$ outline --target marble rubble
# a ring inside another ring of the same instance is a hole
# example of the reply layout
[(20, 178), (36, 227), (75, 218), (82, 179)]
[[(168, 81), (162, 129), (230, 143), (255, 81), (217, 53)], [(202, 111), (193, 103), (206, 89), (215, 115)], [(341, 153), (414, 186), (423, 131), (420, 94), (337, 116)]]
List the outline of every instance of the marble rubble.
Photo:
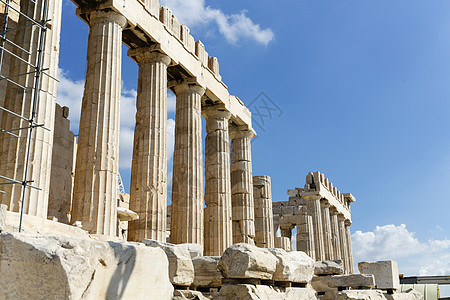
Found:
[[(22, 190), (22, 184), (0, 185), (0, 299), (230, 299), (420, 299), (416, 292), (397, 293), (398, 270), (395, 263), (366, 263), (359, 266), (362, 274), (355, 274), (350, 233), (351, 217), (350, 204), (356, 201), (351, 193), (342, 193), (320, 172), (307, 173), (305, 187), (288, 190), (289, 201), (273, 203), (271, 176), (253, 175), (251, 141), (256, 136), (250, 111), (239, 98), (230, 94), (221, 77), (217, 58), (209, 56), (202, 42), (194, 39), (188, 27), (181, 24), (169, 8), (160, 5), (158, 0), (101, 1), (72, 0), (77, 7), (76, 13), (89, 27), (86, 76), (78, 135), (70, 131), (69, 107), (57, 105), (57, 77), (63, 0), (35, 0), (8, 1), (12, 10), (5, 16), (5, 3), (1, 4), (0, 20), (8, 20), (14, 43), (33, 53), (31, 59), (35, 59), (39, 37), (26, 25), (29, 19), (18, 15), (17, 10), (36, 19), (47, 6), (49, 22), (43, 45), (43, 63), (48, 75), (38, 85), (37, 123), (46, 128), (20, 132), (17, 136), (4, 133), (25, 126), (27, 121), (5, 112), (0, 112), (0, 178), (23, 180), (26, 165), (35, 189)], [(130, 49), (126, 53), (139, 67), (130, 195), (120, 189), (119, 156), (121, 73), (123, 43)], [(0, 80), (0, 106), (16, 114), (28, 116), (31, 112), (31, 93), (20, 92), (15, 84)], [(175, 146), (173, 160), (171, 205), (168, 207), (167, 128), (167, 88), (176, 94)], [(19, 78), (16, 83), (26, 86), (35, 79), (27, 66), (9, 54), (1, 62), (1, 74)], [(292, 246), (292, 230), (297, 226), (297, 244)], [(202, 117), (207, 123), (203, 150)], [(27, 146), (31, 149), (27, 166)]]

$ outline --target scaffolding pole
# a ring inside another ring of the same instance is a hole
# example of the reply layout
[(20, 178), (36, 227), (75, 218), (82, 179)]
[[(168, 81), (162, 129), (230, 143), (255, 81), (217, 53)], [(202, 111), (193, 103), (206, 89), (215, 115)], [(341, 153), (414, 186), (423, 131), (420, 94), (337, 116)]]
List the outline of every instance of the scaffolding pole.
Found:
[[(19, 87), (24, 90), (28, 89), (11, 79), (22, 76), (28, 76), (34, 73), (33, 92), (31, 101), (32, 108), (30, 117), (23, 116), (5, 108), (0, 106), (0, 110), (28, 122), (29, 126), (8, 129), (0, 128), (0, 133), (8, 134), (16, 138), (20, 137), (12, 132), (16, 131), (27, 130), (28, 134), (26, 149), (24, 171), (23, 178), (20, 180), (0, 175), (0, 179), (6, 180), (6, 182), (0, 183), (0, 185), (14, 184), (18, 184), (22, 185), (22, 194), (20, 204), (19, 233), (22, 229), (25, 197), (27, 188), (33, 188), (41, 191), (41, 188), (31, 185), (34, 181), (28, 178), (28, 171), (30, 158), (32, 135), (35, 128), (38, 129), (51, 130), (35, 122), (37, 115), (37, 108), (39, 103), (41, 76), (46, 75), (55, 81), (56, 79), (43, 71), (48, 70), (42, 68), (44, 51), (44, 46), (46, 37), (48, 18), (48, 0), (42, 0), (42, 15), (40, 21), (35, 20), (18, 9), (11, 6), (11, 0), (0, 0), (4, 5), (4, 13), (0, 39), (0, 81), (4, 80)], [(8, 32), (24, 29), (31, 26), (37, 28), (39, 37), (35, 63), (26, 60), (10, 51), (5, 48), (6, 43), (24, 52), (32, 58), (32, 53), (7, 38)], [(5, 54), (11, 55), (11, 59), (16, 59), (20, 62), (32, 68), (32, 71), (19, 74), (13, 76), (3, 75), (5, 71), (3, 67)], [(15, 28), (8, 28), (9, 13), (10, 9), (18, 13), (20, 17), (25, 18), (29, 24)], [(34, 9), (37, 7), (36, 2), (30, 0), (31, 3), (35, 4)], [(16, 147), (21, 147), (19, 142)], [(4, 195), (6, 191), (0, 191)]]

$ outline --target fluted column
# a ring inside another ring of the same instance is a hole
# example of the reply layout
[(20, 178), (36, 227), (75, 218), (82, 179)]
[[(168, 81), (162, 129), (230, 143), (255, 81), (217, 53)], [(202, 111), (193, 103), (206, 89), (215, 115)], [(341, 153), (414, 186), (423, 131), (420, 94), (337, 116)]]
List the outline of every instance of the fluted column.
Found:
[(274, 248), (273, 216), (272, 201), (271, 184), (271, 180), (269, 176), (263, 176), (253, 176), (253, 190), (255, 210), (255, 245), (259, 247), (266, 248)]
[(134, 58), (139, 66), (139, 71), (136, 109), (137, 107), (133, 152), (130, 197), (130, 209), (138, 213), (140, 219), (129, 222), (128, 240), (139, 242), (146, 238), (166, 242), (167, 173), (167, 134), (166, 130), (167, 116), (167, 67), (171, 60), (167, 55), (157, 52), (153, 52), (147, 48), (139, 48), (128, 51), (128, 55)]
[(297, 251), (303, 251), (313, 259), (316, 260), (315, 250), (314, 235), (313, 221), (311, 216), (303, 212), (300, 217), (300, 222), (297, 226)]
[(325, 251), (325, 259), (330, 260), (334, 259), (333, 247), (332, 240), (332, 234), (330, 218), (330, 213), (329, 211), (330, 205), (326, 199), (322, 199), (321, 202), (321, 207), (323, 226), (324, 245)]
[(332, 259), (342, 259), (341, 248), (340, 235), (338, 219), (338, 213), (336, 208), (331, 206), (330, 211), (330, 217), (332, 234), (332, 238), (334, 254), (334, 258)]
[(339, 233), (340, 237), (341, 247), (341, 252), (342, 258), (344, 265), (345, 273), (349, 273), (348, 249), (347, 243), (347, 239), (345, 225), (345, 219), (343, 215), (342, 214), (338, 214)]
[(205, 159), (205, 203), (206, 207), (204, 210), (204, 251), (206, 256), (221, 256), (226, 249), (233, 244), (232, 231), (232, 214), (231, 197), (229, 135), (228, 128), (228, 123), (231, 116), (231, 113), (219, 107), (213, 106), (206, 109), (203, 113), (206, 120)]
[(233, 243), (243, 243), (254, 244), (255, 232), (255, 223), (253, 191), (252, 163), (251, 154), (251, 140), (256, 134), (246, 126), (237, 126), (230, 129), (231, 145), (231, 181), (232, 203), (232, 213)]
[(349, 272), (350, 274), (354, 273), (354, 269), (353, 254), (352, 249), (351, 234), (350, 229), (351, 221), (347, 220), (346, 219), (344, 225), (345, 223), (346, 237), (348, 253), (348, 258)]
[(86, 80), (82, 105), (79, 134), (75, 176), (73, 205), (71, 222), (82, 221), (82, 228), (92, 233), (111, 235), (116, 235), (118, 187), (119, 145), (121, 79), (122, 41), (122, 30), (126, 23), (126, 19), (118, 13), (101, 11), (92, 11), (89, 16), (90, 31), (89, 32)]
[(206, 92), (202, 87), (195, 85), (190, 85), (186, 83), (174, 87), (177, 98), (176, 103), (175, 144), (173, 163), (172, 206), (171, 211), (171, 242), (176, 244), (183, 243), (197, 243), (203, 245), (203, 177), (202, 144), (201, 96)]
[[(41, 73), (39, 89), (39, 100), (36, 107), (37, 111), (34, 122), (50, 129), (34, 128), (29, 140), (29, 130), (21, 130), (12, 132), (19, 137), (15, 137), (1, 132), (0, 137), (0, 175), (20, 181), (24, 180), (25, 166), (28, 165), (27, 180), (33, 180), (32, 185), (40, 188), (41, 190), (26, 188), (23, 204), (23, 213), (46, 219), (47, 215), (50, 185), (54, 122), (55, 118), (56, 81)], [(0, 101), (4, 107), (26, 118), (32, 118), (33, 99), (35, 78), (35, 69), (7, 53), (4, 53), (5, 65), (10, 64), (9, 71), (2, 69), (2, 74), (11, 76), (15, 82), (27, 88), (26, 92), (14, 84), (7, 83), (5, 99)], [(57, 78), (59, 55), (59, 47), (61, 23), (62, 0), (48, 1), (47, 17), (52, 29), (47, 31), (43, 47), (42, 66), (46, 74)], [(8, 32), (8, 38), (14, 38), (14, 43), (31, 52), (30, 55), (21, 50), (6, 43), (6, 48), (12, 50), (16, 55), (35, 65), (38, 56), (39, 32), (35, 26), (30, 26), (30, 21), (19, 16), (10, 8), (10, 16), (18, 19), (18, 24), (8, 23), (8, 28), (21, 27), (14, 35)], [(0, 193), (0, 203), (7, 205), (10, 211), (19, 212), (22, 204), (22, 185), (15, 184), (1, 187), (6, 193)], [(21, 1), (19, 10), (32, 19), (42, 20), (43, 1), (37, 1)], [(1, 116), (1, 129), (8, 130), (22, 128), (29, 126), (29, 122), (7, 113), (3, 112)], [(26, 163), (28, 145), (30, 149), (29, 163)], [(18, 1), (10, 2), (14, 7), (19, 8)], [(5, 86), (2, 82), (1, 88), (4, 92)]]
[(325, 253), (324, 240), (323, 229), (323, 225), (320, 200), (323, 197), (315, 195), (308, 195), (303, 197), (306, 202), (308, 213), (312, 217), (314, 232), (315, 252), (316, 260), (326, 260)]

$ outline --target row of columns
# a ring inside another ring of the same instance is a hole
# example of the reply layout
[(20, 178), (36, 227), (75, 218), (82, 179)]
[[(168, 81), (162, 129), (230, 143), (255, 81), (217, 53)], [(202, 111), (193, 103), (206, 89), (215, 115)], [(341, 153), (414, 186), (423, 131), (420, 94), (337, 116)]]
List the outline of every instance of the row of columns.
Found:
[[(255, 133), (246, 126), (236, 126), (229, 128), (231, 113), (216, 104), (203, 110), (201, 99), (205, 92), (204, 88), (192, 82), (182, 82), (173, 87), (176, 97), (175, 149), (173, 160), (171, 243), (196, 243), (204, 245), (205, 255), (221, 255), (225, 249), (234, 243), (243, 242), (252, 243), (255, 234), (250, 142)], [(126, 24), (125, 18), (114, 12), (95, 11), (89, 14), (89, 32), (86, 83), (82, 106), (75, 177), (72, 223), (81, 220), (83, 228), (92, 233), (115, 235), (120, 113), (120, 88), (122, 31)], [(138, 63), (139, 70), (136, 123), (134, 139), (131, 184), (130, 209), (138, 213), (139, 219), (129, 223), (129, 239), (137, 242), (145, 238), (165, 241), (166, 230), (167, 178), (167, 142), (166, 138), (167, 106), (167, 69), (171, 61), (169, 56), (144, 47), (129, 50), (128, 54)], [(205, 165), (202, 156), (202, 112), (206, 120)], [(203, 195), (203, 175), (205, 175), (205, 195)]]
[(299, 246), (298, 250), (304, 251), (316, 260), (343, 260), (344, 268), (347, 273), (354, 273), (350, 227), (351, 222), (348, 220), (333, 207), (331, 207), (327, 200), (318, 195), (307, 195), (303, 197), (306, 203), (307, 213), (302, 216), (302, 222), (298, 230)]

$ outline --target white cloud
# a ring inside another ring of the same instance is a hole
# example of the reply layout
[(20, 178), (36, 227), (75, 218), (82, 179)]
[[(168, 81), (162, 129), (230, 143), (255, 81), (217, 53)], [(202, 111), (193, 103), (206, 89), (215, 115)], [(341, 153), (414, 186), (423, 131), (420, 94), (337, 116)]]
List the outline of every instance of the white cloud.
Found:
[(176, 110), (176, 96), (169, 90), (168, 89), (167, 100), (167, 110), (170, 114), (170, 112), (175, 112)]
[[(121, 97), (120, 128), (120, 141), (119, 166), (123, 171), (127, 171), (131, 169), (132, 156), (134, 133), (136, 106), (136, 101), (137, 91), (122, 89)], [(59, 78), (60, 82), (58, 86), (57, 103), (63, 106), (69, 107), (70, 111), (69, 119), (71, 123), (70, 128), (74, 133), (78, 133), (81, 110), (81, 105), (83, 94), (84, 84), (84, 80), (74, 81), (69, 78), (69, 73), (59, 68)], [(173, 157), (174, 141), (174, 137), (175, 121), (172, 119), (167, 119), (167, 126), (168, 156), (169, 161)], [(168, 111), (175, 111), (175, 95), (168, 93)]]
[(356, 231), (352, 236), (352, 240), (355, 263), (362, 261), (391, 260), (398, 260), (400, 272), (409, 275), (442, 275), (450, 273), (450, 240), (446, 239), (440, 240), (430, 240), (423, 242), (416, 238), (414, 232), (409, 232), (404, 223), (398, 226), (391, 224), (392, 225), (377, 226), (374, 231), (368, 232)]
[(271, 29), (262, 29), (259, 24), (255, 24), (246, 14), (245, 10), (238, 13), (229, 15), (222, 12), (221, 10), (212, 8), (206, 5), (204, 0), (161, 0), (161, 4), (165, 5), (171, 8), (178, 19), (182, 22), (189, 26), (193, 26), (202, 24), (207, 25), (215, 22), (219, 30), (229, 42), (234, 43), (241, 39), (251, 39), (263, 45), (266, 45), (274, 39), (274, 34)]
[(57, 91), (57, 103), (63, 106), (69, 107), (70, 130), (75, 133), (77, 133), (79, 129), (79, 122), (81, 110), (81, 101), (83, 96), (84, 86), (84, 80), (73, 81), (69, 77), (69, 73), (61, 69), (58, 69), (58, 77), (59, 81)]

